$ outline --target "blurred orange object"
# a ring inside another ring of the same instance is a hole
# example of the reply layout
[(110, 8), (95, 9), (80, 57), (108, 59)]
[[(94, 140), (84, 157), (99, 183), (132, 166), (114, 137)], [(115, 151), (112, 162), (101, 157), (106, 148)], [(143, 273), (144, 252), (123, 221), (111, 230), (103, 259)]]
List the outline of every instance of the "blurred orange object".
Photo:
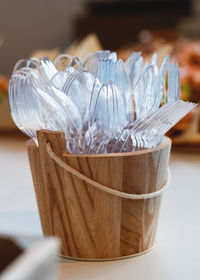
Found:
[(8, 94), (9, 77), (4, 76), (0, 76), (0, 131), (6, 132), (11, 131), (16, 131), (16, 126), (12, 120), (9, 107)]
[(176, 44), (176, 45), (173, 51), (172, 58), (174, 58), (174, 60), (178, 62), (180, 70), (180, 74), (182, 87), (183, 99), (188, 100), (195, 102), (199, 102), (200, 100), (200, 41), (183, 40), (179, 40)]
[(0, 76), (0, 91), (7, 92), (8, 92), (9, 78), (6, 76)]

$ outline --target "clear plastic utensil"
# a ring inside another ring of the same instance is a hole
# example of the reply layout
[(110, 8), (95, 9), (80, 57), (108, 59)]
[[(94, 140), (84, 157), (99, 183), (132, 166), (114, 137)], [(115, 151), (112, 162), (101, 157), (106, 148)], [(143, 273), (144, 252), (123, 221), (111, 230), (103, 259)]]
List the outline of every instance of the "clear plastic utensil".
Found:
[[(9, 90), (11, 113), (15, 122), (23, 132), (35, 139), (37, 130), (42, 129), (61, 130), (65, 132), (67, 150), (72, 153), (103, 153), (132, 151), (157, 145), (162, 140), (163, 134), (191, 109), (194, 105), (178, 102), (180, 95), (180, 80), (178, 66), (173, 63), (168, 63), (169, 55), (165, 58), (160, 70), (157, 65), (157, 53), (152, 56), (151, 64), (144, 63), (140, 53), (133, 53), (126, 63), (118, 59), (116, 54), (109, 51), (100, 51), (88, 55), (81, 63), (78, 58), (67, 55), (60, 55), (53, 64), (46, 56), (39, 60), (34, 58), (21, 60), (17, 63), (10, 81)], [(168, 85), (166, 86), (166, 78), (168, 78)], [(159, 109), (160, 103), (164, 105)]]
[(31, 138), (36, 138), (36, 134), (35, 131), (40, 129), (45, 128), (42, 120), (40, 114), (35, 113), (40, 111), (41, 107), (39, 102), (31, 87), (31, 83), (32, 75), (29, 68), (24, 68), (15, 72), (12, 76), (10, 80), (9, 87), (9, 99), (11, 114), (14, 121), (21, 130)]
[(72, 72), (66, 81), (62, 89), (62, 90), (75, 105), (77, 107), (83, 123), (83, 125), (87, 123), (88, 122), (89, 110), (91, 95), (92, 93), (95, 80), (94, 76), (90, 73), (86, 71), (78, 70), (79, 71)]
[(114, 58), (113, 56), (110, 57), (111, 53), (112, 52), (105, 50), (107, 51), (98, 51), (95, 53), (91, 53), (86, 56), (81, 62), (82, 67), (83, 69), (88, 71), (93, 75), (96, 77), (97, 77), (98, 70), (99, 66), (98, 63), (100, 59), (109, 58), (109, 57), (115, 59)]
[(160, 103), (166, 103), (167, 99), (166, 82), (166, 76), (168, 64), (170, 56), (168, 54), (164, 59), (162, 65), (160, 69)]
[(149, 65), (144, 71), (141, 76), (138, 80), (133, 90), (133, 95), (135, 103), (136, 120), (144, 117), (159, 107), (160, 86), (160, 82), (159, 71), (157, 65)]
[(179, 73), (179, 69), (177, 64), (173, 63), (169, 63), (168, 68), (168, 86), (167, 99), (168, 101), (172, 100), (176, 100), (180, 99), (181, 95), (180, 80)]
[(40, 62), (40, 68), (43, 74), (46, 79), (46, 80), (50, 80), (57, 72), (57, 70), (54, 64), (48, 57), (45, 56), (43, 57), (39, 60)]
[(71, 56), (67, 54), (60, 54), (59, 57), (58, 55), (54, 61), (54, 64), (57, 69), (57, 70), (61, 71), (68, 70), (68, 68), (73, 68), (75, 70), (80, 69), (78, 68), (82, 67), (81, 63), (78, 57), (76, 56)]
[(72, 102), (62, 93), (57, 90), (58, 89), (49, 88), (46, 92), (39, 88), (37, 82), (32, 75), (29, 69), (24, 69), (14, 73), (11, 78), (9, 88), (9, 95), (11, 114), (15, 122), (22, 131), (30, 137), (36, 139), (36, 131), (42, 129), (48, 129), (57, 131), (61, 130), (65, 130), (67, 138), (72, 132), (76, 137), (81, 129), (81, 118), (77, 119), (79, 114)]
[(137, 146), (133, 147), (133, 151), (139, 149), (150, 148), (154, 146), (158, 145), (165, 133), (181, 119), (185, 115), (193, 109), (197, 105), (190, 102), (184, 102), (180, 100), (175, 101), (171, 101), (164, 105), (156, 111), (149, 116), (141, 120), (136, 121), (132, 128), (123, 145), (119, 152), (123, 152), (127, 142), (130, 137), (133, 141), (140, 144)]
[(108, 83), (101, 86), (97, 95), (94, 99), (90, 105), (90, 125), (92, 126), (94, 122), (97, 122), (103, 130), (104, 130), (105, 134), (112, 133), (114, 133), (116, 129), (122, 126), (127, 123), (126, 112), (124, 101), (121, 96), (117, 88), (113, 83), (112, 81)]
[[(111, 82), (114, 84), (118, 91), (121, 96), (121, 99), (123, 99), (124, 105), (126, 108), (126, 112), (127, 118), (131, 121), (133, 121), (134, 117), (134, 108), (132, 102), (133, 101), (129, 102), (131, 98), (132, 94), (132, 91), (130, 82), (126, 69), (124, 62), (121, 60), (110, 59), (111, 55), (110, 54), (109, 58), (100, 58), (98, 61), (98, 70), (96, 76), (102, 84), (102, 85), (109, 84), (107, 83)], [(114, 56), (112, 52), (112, 56)]]

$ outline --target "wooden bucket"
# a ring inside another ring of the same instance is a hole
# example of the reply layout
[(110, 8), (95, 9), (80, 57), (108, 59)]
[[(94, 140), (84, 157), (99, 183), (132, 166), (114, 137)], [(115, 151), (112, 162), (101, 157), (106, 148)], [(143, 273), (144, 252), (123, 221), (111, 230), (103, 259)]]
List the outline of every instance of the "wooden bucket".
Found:
[[(42, 227), (44, 235), (58, 236), (61, 241), (61, 255), (75, 259), (94, 260), (110, 260), (133, 256), (150, 250), (154, 245), (162, 193), (167, 181), (167, 170), (170, 152), (171, 140), (165, 136), (162, 143), (154, 149), (135, 152), (131, 153), (87, 155), (68, 154), (66, 150), (64, 133), (41, 130), (38, 134), (39, 149), (33, 140), (28, 140), (27, 145), (30, 164)], [(99, 189), (102, 185), (105, 189)]]

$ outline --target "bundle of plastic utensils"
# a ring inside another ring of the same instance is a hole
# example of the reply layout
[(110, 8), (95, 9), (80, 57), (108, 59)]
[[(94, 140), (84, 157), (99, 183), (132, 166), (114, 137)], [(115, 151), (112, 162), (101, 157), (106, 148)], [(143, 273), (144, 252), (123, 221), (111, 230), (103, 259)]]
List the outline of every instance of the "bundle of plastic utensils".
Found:
[(180, 101), (181, 92), (178, 65), (169, 61), (169, 56), (166, 56), (160, 69), (157, 64), (157, 54), (153, 54), (151, 63), (144, 63), (140, 52), (134, 52), (125, 62), (117, 59), (116, 53), (108, 51), (101, 51), (87, 55), (81, 62), (77, 57), (71, 57), (67, 55), (60, 55), (52, 63), (46, 56), (39, 60), (34, 58), (20, 60), (16, 65), (10, 80), (9, 93), (10, 106), (12, 117), (17, 126), (26, 134), (37, 141), (36, 131), (42, 129), (57, 131), (64, 131), (66, 140), (66, 148), (69, 153), (79, 153), (83, 154), (94, 153), (104, 153), (129, 152), (154, 147), (160, 143), (165, 133), (192, 109), (196, 104)]

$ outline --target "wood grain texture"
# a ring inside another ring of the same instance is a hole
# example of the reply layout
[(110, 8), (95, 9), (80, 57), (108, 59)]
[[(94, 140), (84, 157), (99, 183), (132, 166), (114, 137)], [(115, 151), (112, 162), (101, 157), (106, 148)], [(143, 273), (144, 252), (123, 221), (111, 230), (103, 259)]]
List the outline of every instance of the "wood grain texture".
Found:
[(64, 134), (60, 132), (53, 132), (42, 130), (38, 132), (37, 138), (38, 137), (41, 168), (43, 179), (45, 192), (46, 192), (44, 197), (40, 197), (42, 201), (46, 200), (49, 207), (50, 217), (48, 224), (50, 224), (48, 231), (44, 235), (54, 235), (60, 237), (62, 244), (61, 249), (61, 253), (66, 252), (70, 254), (78, 254), (77, 246), (75, 241), (72, 227), (71, 222), (70, 212), (68, 209), (69, 198), (67, 201), (65, 190), (66, 189), (64, 175), (64, 170), (59, 166), (51, 159), (47, 153), (46, 147), (46, 143), (50, 142), (53, 148), (56, 155), (63, 159), (62, 155), (65, 150), (65, 141)]
[(60, 236), (61, 242), (61, 254), (73, 257), (91, 259), (107, 259), (134, 254), (146, 250), (154, 245), (157, 225), (161, 200), (161, 196), (149, 199), (133, 200), (120, 198), (104, 192), (95, 188), (74, 175), (65, 170), (52, 160), (48, 154), (46, 148), (46, 143), (50, 142), (53, 150), (56, 155), (69, 165), (83, 174), (94, 180), (111, 188), (124, 192), (136, 194), (149, 193), (158, 190), (164, 183), (166, 179), (168, 162), (170, 153), (171, 142), (168, 138), (164, 138), (163, 143), (154, 149), (141, 151), (133, 153), (98, 155), (76, 155), (68, 154), (65, 150), (65, 140), (63, 132), (52, 132), (43, 130), (38, 132), (39, 149), (32, 141), (27, 143), (32, 174), (44, 234)]
[(34, 141), (32, 139), (26, 142), (28, 153), (29, 160), (32, 176), (32, 178), (34, 186), (36, 198), (38, 206), (40, 218), (42, 229), (44, 234), (48, 234), (50, 226), (51, 226), (50, 220), (51, 214), (47, 199), (42, 199), (48, 196), (47, 195), (47, 194), (41, 170), (41, 165), (39, 155), (39, 150), (36, 145)]
[[(154, 245), (159, 214), (160, 205), (162, 196), (149, 199), (133, 200), (122, 199), (122, 213), (121, 220), (122, 224), (121, 237), (121, 244), (120, 255), (134, 254), (146, 250)], [(165, 182), (167, 175), (167, 169), (170, 152), (170, 142), (165, 139), (161, 146), (161, 149), (154, 150), (149, 153), (137, 153), (130, 157), (126, 157), (124, 162), (123, 191), (129, 193), (134, 193), (138, 194), (154, 192), (160, 188)]]

